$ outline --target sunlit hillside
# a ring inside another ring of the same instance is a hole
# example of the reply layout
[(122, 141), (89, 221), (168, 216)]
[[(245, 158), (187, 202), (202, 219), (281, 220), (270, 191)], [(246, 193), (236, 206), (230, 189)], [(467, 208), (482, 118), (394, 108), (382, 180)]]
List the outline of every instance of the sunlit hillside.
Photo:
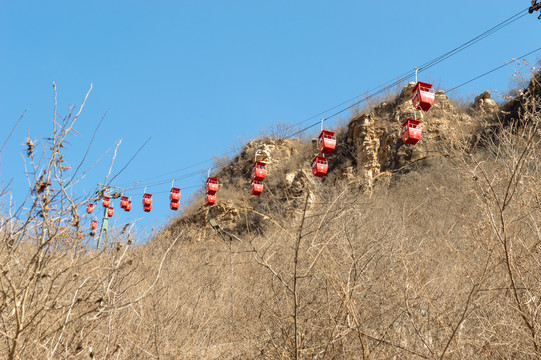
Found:
[[(27, 145), (27, 161), (34, 174), (25, 206), (14, 213), (4, 209), (0, 215), (1, 307), (0, 352), (8, 359), (441, 359), (535, 359), (541, 357), (541, 75), (536, 71), (524, 86), (499, 99), (487, 92), (458, 103), (441, 90), (434, 94), (434, 102), (428, 111), (413, 111), (411, 83), (365, 108), (355, 109), (346, 125), (326, 130), (335, 131), (336, 149), (324, 158), (328, 166), (322, 177), (314, 176), (313, 159), (323, 154), (317, 139), (292, 137), (279, 129), (244, 145), (241, 151), (231, 158), (218, 159), (216, 204), (205, 206), (205, 189), (178, 216), (144, 243), (129, 226), (111, 230), (98, 251), (96, 241), (82, 225), (87, 216), (76, 211), (86, 201), (70, 192), (69, 165), (63, 162), (64, 142), (77, 116), (66, 117), (52, 136), (51, 147), (40, 150)], [(409, 118), (419, 121), (422, 134), (416, 144), (404, 144), (401, 124)], [(250, 194), (251, 173), (255, 161), (266, 163), (261, 195)], [(1, 194), (3, 203), (9, 202), (8, 187)]]

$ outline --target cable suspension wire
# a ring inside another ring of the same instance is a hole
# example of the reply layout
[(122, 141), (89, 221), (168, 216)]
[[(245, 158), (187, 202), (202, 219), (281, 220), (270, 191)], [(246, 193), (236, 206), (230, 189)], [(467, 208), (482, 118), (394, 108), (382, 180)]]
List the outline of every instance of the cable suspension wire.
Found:
[[(126, 196), (137, 196), (143, 194), (141, 193), (135, 193), (127, 192), (123, 194)], [(182, 187), (182, 190), (184, 190), (196, 188), (200, 187), (200, 185), (192, 185), (194, 186)], [(153, 192), (153, 195), (157, 194), (168, 193), (171, 191), (169, 190), (164, 190), (166, 191), (161, 191)]]
[[(382, 85), (327, 109), (288, 127), (284, 131), (289, 130), (324, 114), (363, 96), (362, 98), (323, 119), (325, 121), (335, 117), (344, 112), (389, 90), (401, 84), (413, 76), (414, 71), (412, 70), (404, 73), (394, 80), (387, 81)], [(528, 7), (517, 13), (457, 47), (419, 66), (418, 71), (423, 72), (444, 61), (491, 35), (523, 17), (528, 14)], [(189, 169), (212, 161), (212, 159), (207, 159), (183, 168), (149, 178), (143, 179), (133, 184), (133, 186), (128, 186), (129, 190), (134, 190), (149, 187), (159, 186), (170, 182), (184, 179), (204, 173), (204, 170), (195, 171), (190, 173), (145, 185), (137, 185), (150, 180), (157, 179)], [(460, 87), (500, 69), (507, 65), (507, 63), (454, 87), (446, 92), (454, 91)], [(300, 134), (320, 124), (320, 119), (318, 121), (286, 136), (286, 138), (290, 138)], [(235, 148), (224, 153), (219, 157), (237, 153), (240, 149)], [(541, 49), (539, 48), (519, 57), (525, 57)]]
[[(418, 67), (420, 73), (434, 66), (480, 41), (519, 19), (528, 14), (529, 7), (517, 12), (517, 13), (468, 41), (453, 49), (423, 64)], [(285, 129), (288, 130), (305, 122), (337, 108), (347, 103), (367, 94), (370, 94), (375, 91), (379, 94), (390, 89), (406, 80), (413, 75), (414, 71), (409, 71), (399, 76), (397, 80), (393, 82), (389, 81), (374, 89), (357, 96), (307, 119), (293, 125)], [(349, 107), (339, 112), (341, 113), (360, 103), (358, 102), (353, 104)], [(368, 95), (363, 99), (370, 99), (376, 95)]]
[[(447, 93), (451, 92), (461, 87), (474, 81), (491, 73), (496, 71), (509, 65), (509, 61), (503, 64), (484, 73), (471, 79), (456, 86), (450, 89), (445, 91)], [(541, 50), (541, 47), (540, 47), (536, 49), (518, 57), (513, 59), (519, 59), (524, 58), (536, 52)]]
[[(175, 181), (185, 179), (197, 175), (204, 174), (206, 170), (199, 170), (181, 176), (173, 179), (169, 179), (149, 184), (130, 187), (132, 188), (126, 189), (129, 191), (141, 189), (147, 187), (153, 187), (158, 186), (169, 183), (173, 180)], [(503, 68), (509, 65), (510, 61), (503, 64), (456, 86), (448, 90), (445, 90), (445, 94), (454, 91), (459, 88), (474, 81), (487, 75)], [(293, 134), (289, 136), (292, 137), (298, 134), (316, 126), (322, 122), (320, 121), (308, 126)], [(343, 109), (328, 117), (322, 120), (327, 120), (349, 109), (358, 103), (353, 104), (348, 107)], [(541, 50), (541, 47), (538, 48), (520, 56), (513, 59), (517, 59), (524, 58), (532, 54)], [(377, 93), (374, 93), (358, 102), (364, 101), (372, 97), (377, 95)], [(188, 187), (183, 187), (183, 189), (188, 189), (200, 187), (200, 185), (196, 185)], [(155, 192), (156, 194), (169, 192), (169, 190), (165, 191)]]
[(149, 137), (144, 143), (134, 154), (120, 171), (115, 174), (109, 181), (106, 185), (106, 186), (111, 184), (114, 179), (124, 171), (135, 158), (139, 152), (143, 149), (146, 144), (150, 141), (151, 137)]
[[(450, 51), (431, 60), (419, 66), (417, 71), (421, 72), (425, 71), (455, 55), (503, 28), (508, 25), (527, 15), (528, 8), (525, 8), (517, 13), (463, 44)], [(361, 99), (333, 114), (325, 118), (324, 121), (334, 117), (388, 90), (406, 80), (410, 77), (412, 72), (407, 73), (401, 78), (396, 81)], [(312, 124), (290, 135), (293, 136), (297, 135), (315, 126), (317, 124)]]
[(463, 44), (448, 52), (426, 63), (419, 66), (420, 72), (433, 66), (462, 51), (485, 38), (507, 26), (525, 16), (529, 13), (527, 13), (528, 8), (525, 8), (512, 16), (496, 25), (484, 32)]
[(161, 185), (169, 183), (172, 181), (176, 181), (185, 179), (194, 176), (202, 174), (203, 174), (208, 170), (198, 170), (187, 174), (186, 174), (182, 176), (157, 182), (151, 183), (145, 183), (144, 185), (132, 186), (127, 189), (129, 190), (133, 190), (140, 189), (146, 187), (152, 187)]
[[(447, 93), (448, 93), (457, 89), (480, 78), (485, 76), (502, 68), (508, 66), (510, 60), (502, 65), (488, 71), (476, 77), (445, 91)], [(347, 110), (364, 101), (366, 99), (363, 99), (335, 113), (324, 119), (324, 121), (332, 118)], [(320, 122), (318, 122), (308, 126), (296, 133), (292, 134), (293, 137), (298, 134), (316, 126), (320, 124)], [(526, 57), (540, 50), (541, 48), (538, 48), (514, 59)]]

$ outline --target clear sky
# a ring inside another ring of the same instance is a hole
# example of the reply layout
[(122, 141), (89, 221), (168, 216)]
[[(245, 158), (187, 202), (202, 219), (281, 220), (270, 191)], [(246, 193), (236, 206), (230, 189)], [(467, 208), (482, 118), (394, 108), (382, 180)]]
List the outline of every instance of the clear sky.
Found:
[[(323, 1), (319, 0), (277, 1), (14, 1), (0, 0), (0, 144), (4, 142), (14, 123), (27, 108), (26, 114), (0, 156), (0, 182), (9, 183), (15, 205), (21, 202), (28, 188), (24, 171), (24, 142), (27, 135), (36, 140), (50, 136), (53, 105), (52, 82), (56, 83), (58, 94), (58, 112), (64, 115), (69, 105), (80, 104), (91, 83), (94, 87), (76, 127), (79, 135), (70, 136), (65, 158), (73, 164), (79, 163), (100, 119), (108, 112), (85, 164), (89, 166), (122, 138), (113, 172), (120, 170), (146, 140), (152, 137), (126, 170), (115, 179), (113, 185), (130, 185), (143, 178), (142, 186), (162, 180), (166, 183), (147, 189), (154, 194), (154, 208), (150, 214), (143, 213), (141, 204), (142, 188), (130, 190), (134, 206), (130, 213), (121, 212), (116, 201), (115, 224), (138, 219), (141, 227), (162, 226), (174, 213), (168, 207), (169, 179), (199, 170), (205, 173), (179, 180), (174, 184), (184, 188), (183, 199), (203, 183), (213, 158), (252, 138), (275, 122), (296, 123), (386, 82), (456, 47), (529, 6), (531, 0), (511, 1)], [(448, 89), (541, 46), (541, 22), (536, 15), (528, 15), (422, 74), (423, 80), (434, 83), (437, 89)], [(464, 96), (495, 89), (506, 90), (515, 67), (510, 66), (461, 88), (455, 95)], [(74, 189), (78, 195), (91, 193), (105, 177), (112, 155), (111, 150)], [(541, 56), (539, 52), (529, 58), (533, 63)]]

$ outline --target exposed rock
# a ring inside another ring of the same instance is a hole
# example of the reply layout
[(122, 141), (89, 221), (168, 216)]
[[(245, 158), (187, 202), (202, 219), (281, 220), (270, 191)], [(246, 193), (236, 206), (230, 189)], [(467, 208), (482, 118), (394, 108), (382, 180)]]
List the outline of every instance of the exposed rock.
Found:
[(475, 98), (474, 104), (474, 108), (481, 111), (485, 113), (493, 113), (497, 111), (498, 111), (498, 107), (497, 103), (493, 100), (491, 99), (491, 95), (489, 90), (486, 90), (486, 91), (476, 97)]
[[(370, 112), (359, 116), (349, 122), (346, 142), (352, 142), (355, 148), (355, 153), (357, 168), (354, 176), (360, 177), (369, 187), (375, 178), (382, 172), (399, 169), (415, 160), (437, 152), (444, 152), (459, 141), (463, 141), (463, 134), (468, 132), (474, 122), (470, 116), (460, 113), (457, 107), (442, 90), (435, 93), (435, 101), (428, 113), (414, 109), (411, 100), (411, 92), (415, 84), (412, 82), (403, 88), (400, 94), (392, 101), (383, 102)], [(420, 126), (423, 132), (420, 142), (414, 146), (404, 144), (400, 135), (401, 125), (408, 117), (423, 121)], [(343, 178), (351, 178), (351, 172), (343, 170)]]
[(275, 145), (271, 144), (263, 144), (261, 147), (256, 150), (255, 155), (255, 160), (258, 161), (263, 161), (268, 163), (271, 162), (271, 155), (272, 151), (275, 147)]
[(355, 174), (354, 169), (352, 166), (349, 166), (342, 170), (341, 177), (343, 179), (350, 180), (355, 178)]
[(532, 113), (541, 110), (541, 72), (537, 72), (533, 77), (525, 90), (517, 96), (504, 104), (501, 110), (506, 115), (507, 121), (516, 120), (520, 118), (522, 114)]
[(282, 162), (296, 153), (299, 141), (296, 139), (274, 139), (265, 138), (253, 140), (247, 143), (240, 154), (235, 159), (236, 162), (245, 162), (262, 161), (270, 163)]
[(205, 206), (200, 207), (196, 213), (191, 216), (191, 220), (196, 223), (203, 227), (209, 226), (208, 221), (210, 218), (214, 218), (222, 227), (230, 227), (234, 225), (238, 221), (239, 215), (239, 211), (233, 202), (229, 201), (220, 202), (215, 205), (211, 207)]
[(400, 94), (397, 99), (398, 102), (402, 102), (410, 100), (412, 96), (412, 91), (415, 86), (416, 83), (414, 82), (409, 82), (402, 90)]
[(302, 195), (310, 188), (314, 186), (314, 182), (313, 177), (308, 175), (306, 171), (302, 169), (293, 172), (287, 173), (285, 176), (283, 185), (286, 192), (290, 197), (298, 197)]
[(380, 140), (376, 130), (373, 116), (371, 114), (361, 115), (361, 116), (349, 124), (350, 136), (353, 138), (356, 151), (357, 162), (358, 166), (357, 171), (360, 175), (370, 183), (373, 178), (380, 172), (380, 164), (378, 160), (378, 155), (380, 144)]
[[(323, 179), (315, 178), (311, 173), (311, 161), (317, 150), (317, 139), (306, 142), (295, 139), (262, 138), (248, 142), (234, 160), (219, 169), (216, 175), (223, 184), (222, 192), (218, 192), (218, 203), (212, 207), (201, 207), (179, 223), (183, 225), (190, 223), (207, 226), (209, 217), (213, 217), (223, 226), (241, 228), (245, 218), (243, 209), (248, 208), (270, 216), (275, 212), (295, 216), (310, 189), (309, 201), (313, 202), (318, 194), (324, 194), (325, 187), (344, 181), (357, 184), (360, 191), (370, 191), (376, 181), (383, 186), (391, 184), (396, 171), (409, 171), (411, 164), (421, 164), (417, 161), (439, 156), (453, 155), (453, 149), (465, 146), (477, 146), (479, 136), (483, 136), (483, 131), (490, 132), (495, 112), (500, 110), (498, 106), (491, 98), (490, 92), (486, 91), (475, 98), (474, 106), (468, 109), (459, 108), (442, 90), (436, 91), (434, 103), (428, 112), (414, 111), (411, 100), (414, 82), (405, 86), (396, 98), (387, 100), (374, 107), (371, 111), (357, 115), (349, 122), (346, 133), (341, 128), (337, 134), (338, 139), (336, 151), (329, 157), (329, 171)], [(541, 75), (537, 75), (523, 93), (501, 109), (507, 120), (535, 106), (539, 106), (538, 98), (541, 92)], [(267, 161), (267, 176), (264, 181), (265, 189), (261, 197), (250, 196), (248, 189), (253, 160)], [(421, 119), (422, 139), (414, 146), (404, 144), (401, 138), (401, 123), (408, 118)]]

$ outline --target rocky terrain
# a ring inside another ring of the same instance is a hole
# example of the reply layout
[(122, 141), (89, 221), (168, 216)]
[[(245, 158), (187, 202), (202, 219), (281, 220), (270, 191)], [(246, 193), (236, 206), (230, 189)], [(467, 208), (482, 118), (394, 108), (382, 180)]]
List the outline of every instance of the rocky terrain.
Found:
[[(241, 216), (241, 209), (248, 207), (255, 209), (261, 208), (260, 203), (281, 199), (284, 206), (294, 210), (300, 205), (295, 199), (303, 199), (306, 191), (310, 190), (309, 202), (315, 201), (316, 192), (340, 184), (355, 184), (356, 192), (363, 194), (370, 193), (377, 182), (388, 182), (394, 173), (425, 159), (452, 157), (474, 144), (482, 133), (500, 119), (504, 119), (510, 113), (503, 110), (492, 98), (488, 90), (477, 96), (470, 107), (461, 110), (443, 91), (437, 91), (434, 104), (429, 112), (414, 111), (411, 101), (411, 92), (415, 84), (411, 82), (392, 100), (379, 103), (370, 111), (354, 116), (345, 128), (334, 129), (337, 133), (338, 143), (336, 151), (329, 158), (329, 171), (322, 181), (311, 174), (311, 162), (314, 156), (318, 155), (316, 139), (306, 143), (297, 138), (263, 138), (249, 141), (231, 163), (221, 167), (215, 176), (220, 179), (221, 187), (218, 204), (213, 207), (200, 206), (198, 210), (175, 221), (181, 224), (193, 223), (200, 227), (208, 227), (208, 218), (214, 218), (229, 229), (235, 228)], [(260, 197), (251, 197), (249, 192), (251, 168), (255, 160), (266, 162), (269, 175), (265, 181), (264, 194)], [(414, 146), (404, 144), (400, 136), (401, 123), (407, 118), (416, 118), (422, 120), (422, 140)], [(238, 226), (236, 231), (243, 231)]]

